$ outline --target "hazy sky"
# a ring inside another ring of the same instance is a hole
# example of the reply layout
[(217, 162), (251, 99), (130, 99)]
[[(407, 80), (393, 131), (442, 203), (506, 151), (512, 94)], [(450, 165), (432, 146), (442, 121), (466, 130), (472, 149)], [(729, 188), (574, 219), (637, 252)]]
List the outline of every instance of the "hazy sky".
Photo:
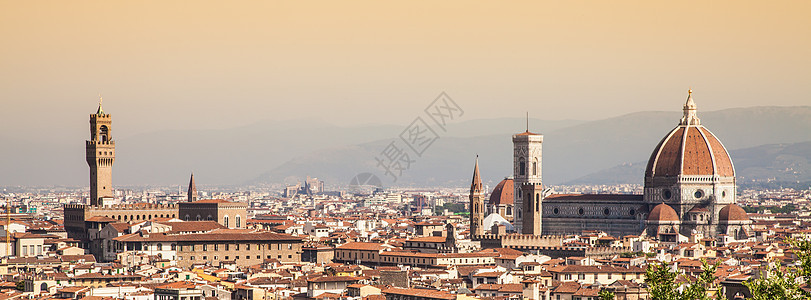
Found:
[(96, 109), (97, 93), (103, 93), (105, 110), (113, 115), (118, 137), (161, 129), (228, 128), (264, 120), (314, 119), (344, 125), (371, 123), (408, 124), (440, 91), (445, 91), (465, 109), (467, 118), (531, 116), (544, 119), (596, 119), (642, 110), (679, 110), (690, 86), (701, 111), (760, 105), (811, 105), (811, 1), (327, 1), (4, 1), (0, 2), (0, 136), (30, 139), (87, 139), (87, 115)]

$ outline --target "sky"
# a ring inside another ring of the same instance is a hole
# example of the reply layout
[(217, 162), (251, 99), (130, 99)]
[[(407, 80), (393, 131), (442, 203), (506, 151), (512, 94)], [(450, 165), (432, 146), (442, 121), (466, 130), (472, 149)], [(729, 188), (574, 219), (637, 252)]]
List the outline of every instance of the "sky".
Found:
[(701, 110), (768, 105), (811, 105), (811, 1), (278, 1), (0, 1), (0, 137), (28, 140), (49, 139), (72, 141), (88, 138), (87, 116), (96, 110), (99, 94), (103, 95), (105, 111), (113, 115), (118, 137), (163, 130), (232, 128), (265, 120), (311, 119), (348, 127), (363, 124), (406, 124), (443, 90), (464, 109), (466, 118), (522, 117), (528, 111), (533, 118), (595, 120), (637, 111), (679, 111), (690, 87)]

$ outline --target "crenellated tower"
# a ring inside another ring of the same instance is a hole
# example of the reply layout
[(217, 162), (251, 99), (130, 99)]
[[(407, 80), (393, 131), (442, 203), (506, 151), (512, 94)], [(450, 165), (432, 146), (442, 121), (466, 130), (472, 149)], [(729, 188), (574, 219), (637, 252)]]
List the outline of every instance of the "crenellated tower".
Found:
[(478, 236), (484, 233), (483, 223), (484, 217), (484, 193), (478, 166), (478, 156), (477, 156), (471, 185), (469, 198), (470, 200), (470, 232), (471, 236)]
[(102, 100), (100, 96), (98, 109), (96, 113), (90, 115), (90, 140), (86, 140), (86, 160), (90, 168), (90, 205), (95, 206), (103, 206), (105, 202), (113, 200), (112, 175), (112, 168), (115, 158), (115, 143), (112, 137), (111, 130), (111, 115), (103, 112), (102, 105)]

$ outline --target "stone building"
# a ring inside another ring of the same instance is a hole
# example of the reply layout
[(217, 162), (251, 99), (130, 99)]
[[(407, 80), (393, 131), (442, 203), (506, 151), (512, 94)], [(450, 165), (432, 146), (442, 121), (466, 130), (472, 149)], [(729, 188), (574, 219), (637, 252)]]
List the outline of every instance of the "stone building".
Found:
[(219, 229), (204, 233), (193, 234), (149, 233), (139, 232), (114, 238), (115, 241), (123, 245), (123, 252), (145, 253), (152, 255), (159, 255), (166, 259), (176, 259), (178, 267), (187, 268), (195, 264), (219, 265), (220, 262), (233, 262), (239, 266), (248, 266), (263, 263), (265, 259), (275, 259), (281, 262), (301, 262), (303, 239), (292, 235), (256, 231), (248, 232), (240, 230)]
[(80, 246), (91, 251), (100, 260), (103, 255), (101, 247), (94, 247), (92, 241), (97, 233), (109, 223), (134, 223), (161, 218), (182, 218), (188, 220), (214, 220), (228, 228), (244, 228), (247, 217), (246, 213), (247, 205), (218, 199), (197, 201), (197, 192), (193, 175), (189, 187), (189, 199), (193, 202), (186, 202), (179, 204), (154, 204), (148, 203), (126, 204), (113, 204), (114, 190), (112, 186), (112, 168), (115, 157), (115, 142), (112, 136), (112, 116), (103, 111), (100, 100), (97, 112), (90, 115), (90, 140), (86, 140), (86, 158), (90, 171), (90, 204), (67, 204), (63, 207), (65, 231), (69, 237), (80, 241)]
[(207, 199), (193, 202), (182, 202), (178, 204), (179, 218), (185, 221), (215, 221), (228, 228), (245, 228), (247, 217), (247, 203), (233, 202), (220, 199)]
[[(515, 231), (527, 235), (551, 235), (578, 234), (586, 230), (603, 231), (614, 236), (641, 235), (654, 236), (663, 241), (676, 242), (697, 232), (716, 238), (723, 235), (737, 239), (742, 239), (752, 236), (751, 222), (745, 211), (735, 203), (736, 192), (734, 167), (728, 152), (717, 138), (701, 124), (696, 112), (697, 108), (690, 91), (683, 107), (683, 116), (675, 128), (668, 133), (653, 150), (645, 170), (643, 195), (607, 194), (553, 194), (543, 188), (541, 177), (541, 149), (544, 136), (527, 131), (513, 136), (514, 154), (514, 201), (516, 212), (514, 219)], [(484, 234), (472, 233), (473, 238), (482, 241), (482, 245), (506, 244), (504, 240), (510, 234)]]

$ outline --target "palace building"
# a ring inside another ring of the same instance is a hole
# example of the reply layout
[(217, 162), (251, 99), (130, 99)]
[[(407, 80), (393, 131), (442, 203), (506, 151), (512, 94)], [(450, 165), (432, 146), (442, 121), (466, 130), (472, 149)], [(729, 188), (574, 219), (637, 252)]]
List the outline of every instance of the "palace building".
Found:
[(215, 221), (227, 228), (244, 228), (247, 220), (247, 204), (217, 199), (197, 200), (197, 192), (193, 175), (190, 180), (188, 196), (189, 202), (177, 204), (158, 204), (152, 203), (114, 204), (114, 189), (112, 185), (112, 169), (115, 158), (115, 141), (112, 134), (112, 115), (104, 112), (100, 98), (97, 112), (90, 115), (90, 140), (86, 141), (86, 158), (90, 171), (90, 195), (89, 204), (66, 204), (63, 208), (65, 229), (69, 237), (80, 241), (80, 245), (95, 255), (99, 260), (103, 260), (103, 247), (98, 241), (98, 234), (105, 225), (112, 223), (135, 223), (157, 219), (182, 219), (188, 221)]
[[(697, 233), (716, 238), (722, 236), (744, 239), (753, 235), (750, 219), (744, 210), (735, 203), (736, 191), (734, 166), (728, 152), (718, 138), (702, 125), (697, 115), (697, 107), (689, 90), (681, 120), (654, 148), (644, 173), (644, 191), (642, 195), (620, 194), (555, 194), (543, 188), (541, 177), (543, 135), (528, 131), (513, 135), (514, 156), (513, 177), (500, 182), (491, 195), (484, 224), (475, 225), (490, 232), (481, 235), (471, 229), (471, 234), (483, 244), (509, 246), (507, 240), (522, 240), (522, 246), (535, 239), (504, 238), (509, 235), (552, 236), (581, 233), (586, 230), (603, 231), (613, 236), (640, 235), (655, 237), (660, 240), (676, 242)], [(512, 234), (503, 234), (497, 230), (499, 222), (491, 220), (513, 220)], [(479, 175), (477, 163), (471, 194), (471, 210), (479, 199), (473, 188)], [(481, 220), (482, 216), (472, 210), (471, 220)], [(544, 246), (555, 246), (556, 242), (544, 239)], [(504, 189), (513, 186), (513, 193), (505, 193)]]

